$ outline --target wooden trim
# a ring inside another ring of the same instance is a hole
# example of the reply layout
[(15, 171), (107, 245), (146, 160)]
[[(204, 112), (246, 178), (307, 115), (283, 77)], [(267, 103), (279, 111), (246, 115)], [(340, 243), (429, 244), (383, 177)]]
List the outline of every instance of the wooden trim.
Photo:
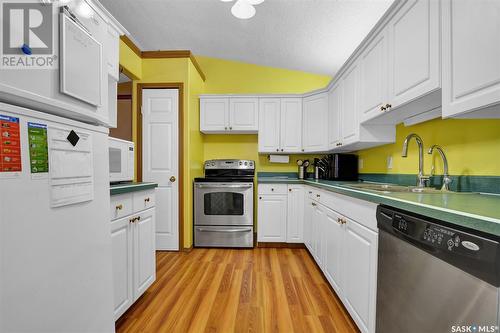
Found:
[(190, 50), (172, 50), (164, 51), (158, 50), (160, 51), (143, 51), (141, 54), (143, 59), (149, 59), (172, 58), (189, 58), (198, 72), (203, 81), (206, 81), (206, 77), (201, 68), (195, 57)]
[(172, 83), (137, 83), (137, 108), (136, 112), (137, 136), (137, 145), (136, 149), (137, 153), (137, 181), (142, 182), (142, 159), (143, 155), (142, 148), (142, 111), (142, 89), (178, 89), (179, 95), (179, 109), (178, 120), (179, 124), (178, 137), (178, 144), (179, 174), (178, 178), (179, 184), (178, 198), (179, 204), (179, 252), (184, 248), (184, 209), (184, 186), (185, 182), (184, 175), (184, 113), (184, 83), (180, 82), (176, 82)]
[(258, 248), (306, 248), (304, 244), (302, 243), (295, 243), (275, 242), (258, 242), (257, 245)]
[(137, 56), (141, 57), (141, 51), (129, 37), (125, 35), (121, 35), (120, 38)]
[(141, 54), (142, 58), (146, 59), (167, 58), (189, 58), (191, 55), (191, 51), (187, 50), (165, 50), (163, 51), (160, 50), (156, 51), (142, 51)]
[(204, 82), (206, 81), (206, 77), (201, 68), (201, 67), (197, 61), (194, 55), (190, 52), (190, 59), (194, 66), (198, 72), (200, 76)]

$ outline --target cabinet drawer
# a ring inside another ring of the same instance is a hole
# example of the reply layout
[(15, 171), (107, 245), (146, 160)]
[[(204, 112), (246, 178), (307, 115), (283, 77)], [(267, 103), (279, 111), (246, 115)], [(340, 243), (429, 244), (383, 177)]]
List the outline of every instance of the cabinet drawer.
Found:
[(131, 194), (123, 194), (119, 195), (111, 196), (110, 215), (111, 220), (113, 220), (132, 214), (133, 210), (133, 200)]
[(321, 196), (323, 192), (313, 187), (307, 187), (306, 189), (306, 193), (307, 197), (311, 199), (311, 200), (320, 201)]
[(151, 208), (155, 206), (155, 190), (149, 190), (145, 191), (135, 192), (133, 195), (133, 203), (134, 211), (136, 212)]
[(258, 191), (259, 195), (274, 194), (287, 194), (287, 185), (285, 184), (259, 184), (258, 187)]

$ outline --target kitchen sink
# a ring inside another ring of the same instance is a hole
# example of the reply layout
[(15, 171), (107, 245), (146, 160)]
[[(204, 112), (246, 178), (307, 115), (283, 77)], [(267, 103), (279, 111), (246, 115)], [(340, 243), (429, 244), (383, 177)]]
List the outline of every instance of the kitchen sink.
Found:
[(368, 190), (386, 193), (403, 192), (429, 194), (443, 193), (443, 191), (433, 188), (419, 188), (415, 186), (407, 186), (392, 184), (370, 183), (358, 183), (354, 184), (350, 184), (345, 186), (358, 189)]

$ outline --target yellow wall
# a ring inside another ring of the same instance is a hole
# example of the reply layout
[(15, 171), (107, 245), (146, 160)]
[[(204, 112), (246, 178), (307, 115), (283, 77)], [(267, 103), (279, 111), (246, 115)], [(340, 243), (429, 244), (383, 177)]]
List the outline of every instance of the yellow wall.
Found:
[[(450, 175), (500, 175), (500, 165), (499, 161), (500, 147), (500, 120), (485, 120), (437, 119), (406, 128), (403, 124), (397, 125), (397, 143), (360, 151), (359, 155), (363, 162), (363, 167), (359, 172), (366, 173), (381, 173), (416, 174), (418, 170), (418, 152), (417, 145), (412, 138), (407, 159), (401, 157), (402, 144), (406, 136), (411, 133), (416, 133), (422, 137), (426, 149), (424, 161), (425, 174), (430, 174), (433, 161), (436, 166), (435, 174), (442, 174), (442, 162), (436, 151), (431, 159), (426, 150), (434, 144), (438, 144), (442, 146), (448, 158)], [(393, 169), (387, 169), (387, 160), (389, 156), (393, 156)]]
[[(329, 83), (331, 77), (284, 69), (256, 65), (202, 56), (195, 56), (206, 76), (204, 93), (209, 94), (219, 93), (224, 94), (232, 93), (237, 94), (244, 94), (253, 93), (258, 94), (303, 93), (313, 90), (323, 88)], [(267, 161), (267, 155), (261, 155), (257, 154), (258, 146), (257, 135), (204, 135), (203, 138), (205, 159), (222, 158), (250, 159), (256, 161), (257, 171), (297, 172), (296, 159), (313, 158), (310, 156), (290, 156), (290, 164), (272, 164)]]
[(135, 53), (120, 39), (119, 50), (120, 61), (120, 65), (132, 76), (131, 79), (140, 79), (142, 76), (142, 59)]

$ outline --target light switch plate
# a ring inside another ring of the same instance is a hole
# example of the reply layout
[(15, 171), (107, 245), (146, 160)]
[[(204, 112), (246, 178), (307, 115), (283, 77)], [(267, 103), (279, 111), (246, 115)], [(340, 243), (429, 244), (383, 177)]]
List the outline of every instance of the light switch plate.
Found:
[(364, 164), (363, 163), (363, 159), (360, 158), (358, 161), (358, 168), (359, 170), (363, 169)]
[(392, 169), (393, 167), (393, 158), (392, 156), (388, 156), (387, 159), (387, 169)]

